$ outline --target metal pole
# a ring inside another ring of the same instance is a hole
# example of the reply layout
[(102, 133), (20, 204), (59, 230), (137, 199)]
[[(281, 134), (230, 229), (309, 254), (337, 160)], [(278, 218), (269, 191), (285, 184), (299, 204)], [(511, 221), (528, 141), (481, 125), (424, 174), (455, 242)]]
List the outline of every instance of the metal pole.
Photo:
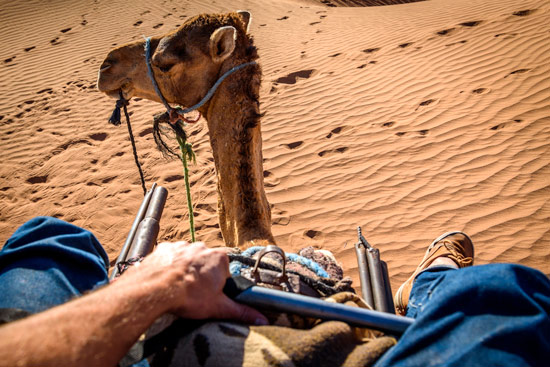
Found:
[(395, 308), (393, 300), (393, 296), (391, 288), (391, 284), (389, 278), (389, 274), (387, 264), (385, 261), (381, 261), (381, 268), (384, 281), (386, 296), (386, 304), (389, 311), (388, 312), (395, 314)]
[(375, 329), (398, 335), (402, 334), (414, 321), (414, 319), (395, 315), (388, 313), (369, 310), (326, 301), (315, 298), (273, 289), (256, 286), (252, 286), (239, 294), (234, 298), (235, 301), (246, 304), (259, 309), (267, 309), (279, 312), (287, 312), (308, 317), (314, 317), (326, 320), (333, 320), (345, 322), (357, 326)]
[(146, 194), (142, 202), (128, 235), (120, 253), (116, 261), (110, 277), (110, 281), (114, 279), (118, 273), (118, 268), (117, 264), (124, 262), (126, 259), (139, 225), (143, 219), (148, 208), (150, 200), (155, 189), (157, 185), (156, 183), (153, 183), (152, 187)]
[(366, 254), (368, 262), (369, 269), (372, 285), (372, 289), (375, 306), (375, 309), (379, 311), (391, 313), (391, 311), (388, 307), (388, 303), (386, 297), (386, 290), (380, 262), (380, 257), (379, 250), (375, 248), (371, 247), (366, 250)]
[(138, 258), (143, 257), (150, 253), (153, 249), (160, 229), (159, 223), (161, 218), (163, 209), (167, 198), (167, 191), (163, 186), (158, 186), (151, 197), (147, 211), (144, 218), (139, 225), (138, 229), (134, 238), (126, 259)]
[(372, 292), (371, 281), (368, 266), (366, 255), (366, 246), (364, 246), (362, 242), (357, 242), (355, 246), (358, 264), (359, 275), (361, 290), (363, 300), (366, 302), (371, 309), (374, 309), (374, 300)]

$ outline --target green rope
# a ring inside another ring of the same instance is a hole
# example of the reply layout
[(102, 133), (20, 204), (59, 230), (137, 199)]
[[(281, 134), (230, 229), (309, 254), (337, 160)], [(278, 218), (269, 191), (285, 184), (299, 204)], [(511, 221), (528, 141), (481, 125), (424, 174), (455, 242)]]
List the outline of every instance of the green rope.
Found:
[(191, 194), (189, 179), (189, 173), (187, 161), (191, 161), (196, 164), (196, 158), (194, 153), (192, 149), (192, 145), (179, 135), (175, 135), (177, 140), (180, 148), (181, 154), (181, 160), (183, 164), (184, 176), (187, 198), (187, 202), (189, 214), (189, 219), (191, 239), (192, 242), (195, 242), (195, 238), (194, 215)]
[[(183, 121), (179, 120), (176, 124), (171, 124), (168, 112), (158, 114), (154, 115), (153, 134), (155, 142), (159, 150), (166, 156), (177, 157), (182, 161), (183, 167), (189, 216), (191, 238), (192, 242), (195, 242), (195, 235), (194, 218), (189, 177), (188, 161), (196, 163), (196, 158), (191, 145), (187, 140), (187, 135), (183, 129), (184, 125)], [(160, 125), (167, 124), (174, 133), (180, 149), (180, 153), (179, 154), (172, 150), (169, 145), (163, 140), (162, 136), (167, 136)]]

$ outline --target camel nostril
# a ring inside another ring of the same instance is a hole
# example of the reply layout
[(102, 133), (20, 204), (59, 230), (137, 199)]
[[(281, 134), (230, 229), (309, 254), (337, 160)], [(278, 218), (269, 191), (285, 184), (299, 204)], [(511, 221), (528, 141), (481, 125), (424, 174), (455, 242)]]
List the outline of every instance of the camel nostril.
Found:
[(103, 72), (109, 69), (113, 65), (109, 64), (111, 63), (105, 62), (100, 66), (100, 71)]

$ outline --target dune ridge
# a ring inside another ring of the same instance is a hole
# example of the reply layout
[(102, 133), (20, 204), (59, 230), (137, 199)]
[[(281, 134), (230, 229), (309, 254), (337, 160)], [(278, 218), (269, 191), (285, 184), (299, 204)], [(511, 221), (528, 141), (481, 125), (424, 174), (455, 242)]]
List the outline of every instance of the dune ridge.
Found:
[[(273, 231), (279, 245), (290, 252), (310, 244), (333, 251), (359, 287), (354, 249), (356, 225), (361, 225), (368, 241), (377, 246), (388, 263), (394, 292), (415, 268), (430, 241), (446, 230), (465, 230), (476, 244), (476, 263), (513, 262), (535, 267), (550, 276), (550, 114), (550, 29), (547, 23), (550, 5), (543, 0), (457, 1), (434, 0), (387, 6), (335, 7), (308, 0), (284, 0), (272, 3), (184, 1), (180, 4), (138, 1), (130, 8), (121, 1), (44, 2), (7, 3), (0, 17), (4, 26), (0, 64), (0, 141), (0, 231), (2, 244), (17, 227), (36, 214), (52, 215), (93, 230), (114, 260), (143, 197), (125, 126), (115, 127), (106, 123), (115, 103), (95, 89), (96, 71), (110, 48), (146, 36), (164, 34), (197, 13), (249, 9), (253, 15), (252, 29), (263, 70), (261, 98), (265, 187), (273, 212)], [(148, 184), (156, 181), (169, 189), (169, 197), (161, 225), (161, 239), (172, 240), (189, 237), (181, 163), (167, 160), (155, 149), (152, 134), (152, 114), (163, 110), (160, 104), (134, 99), (129, 107), (138, 150)], [(206, 125), (203, 121), (188, 128), (198, 161), (190, 168), (198, 238), (213, 246), (222, 245), (216, 211), (216, 181)]]

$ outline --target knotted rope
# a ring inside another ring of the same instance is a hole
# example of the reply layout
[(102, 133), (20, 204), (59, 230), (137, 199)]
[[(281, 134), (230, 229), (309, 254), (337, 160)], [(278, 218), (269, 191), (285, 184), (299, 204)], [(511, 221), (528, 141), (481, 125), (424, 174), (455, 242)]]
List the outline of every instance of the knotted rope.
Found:
[(125, 116), (128, 130), (132, 146), (133, 153), (134, 159), (140, 175), (141, 185), (145, 196), (147, 191), (146, 188), (143, 171), (139, 162), (135, 141), (132, 130), (129, 115), (127, 109), (128, 104), (129, 106), (129, 101), (124, 98), (121, 89), (119, 92), (119, 98), (116, 103), (115, 109), (114, 109), (112, 114), (108, 121), (112, 124), (116, 126), (121, 125), (121, 109), (123, 109)]

